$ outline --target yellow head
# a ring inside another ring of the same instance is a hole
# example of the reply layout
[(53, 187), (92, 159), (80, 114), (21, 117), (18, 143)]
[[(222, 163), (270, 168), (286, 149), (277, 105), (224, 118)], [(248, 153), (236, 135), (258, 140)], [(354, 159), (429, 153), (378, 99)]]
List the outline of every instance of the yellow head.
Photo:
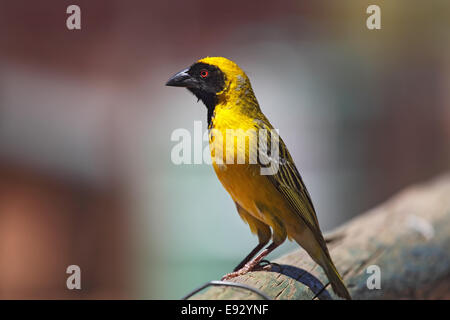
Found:
[(247, 76), (244, 72), (237, 64), (230, 60), (222, 57), (207, 57), (199, 60), (188, 68), (181, 71), (170, 78), (166, 85), (170, 86), (185, 87), (190, 91), (200, 100), (205, 104), (208, 110), (208, 122), (210, 122), (215, 107), (219, 102), (228, 101), (240, 96), (254, 97), (250, 82)]

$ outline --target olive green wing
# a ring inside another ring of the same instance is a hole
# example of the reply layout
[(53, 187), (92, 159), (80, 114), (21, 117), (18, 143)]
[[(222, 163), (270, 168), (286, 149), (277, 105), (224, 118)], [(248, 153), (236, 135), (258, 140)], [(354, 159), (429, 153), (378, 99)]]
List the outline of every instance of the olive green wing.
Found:
[[(288, 150), (284, 142), (279, 136), (274, 139), (273, 135), (278, 135), (265, 117), (256, 121), (258, 127), (266, 129), (267, 133), (267, 149), (264, 142), (259, 144), (259, 151), (258, 158), (262, 167), (272, 162), (277, 162), (278, 168), (271, 174), (266, 175), (267, 178), (287, 201), (294, 212), (298, 214), (299, 216), (311, 230), (320, 233), (319, 223), (316, 214), (311, 198)], [(272, 142), (278, 142), (279, 143), (278, 154), (271, 154)]]

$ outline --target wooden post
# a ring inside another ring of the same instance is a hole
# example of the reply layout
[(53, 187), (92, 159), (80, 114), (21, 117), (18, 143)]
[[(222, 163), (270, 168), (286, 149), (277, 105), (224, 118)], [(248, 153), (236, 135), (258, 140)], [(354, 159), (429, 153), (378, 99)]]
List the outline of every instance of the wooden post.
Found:
[[(382, 204), (366, 213), (359, 216), (337, 229), (326, 237), (331, 254), (336, 265), (349, 289), (353, 299), (450, 299), (450, 173), (425, 184), (409, 187)], [(259, 290), (273, 299), (337, 299), (320, 267), (314, 263), (304, 250), (300, 249), (273, 261), (280, 266), (273, 265), (271, 271), (257, 271), (238, 277), (232, 281), (245, 284)], [(228, 287), (211, 287), (194, 295), (190, 299), (262, 299), (256, 294), (244, 289)], [(381, 289), (368, 289), (377, 285), (375, 278), (379, 270)]]

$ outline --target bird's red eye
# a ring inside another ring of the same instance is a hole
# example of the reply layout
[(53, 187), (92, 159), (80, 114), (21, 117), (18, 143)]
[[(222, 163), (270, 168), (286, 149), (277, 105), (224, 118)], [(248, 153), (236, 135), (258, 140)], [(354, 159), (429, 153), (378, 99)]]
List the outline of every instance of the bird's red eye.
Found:
[(202, 78), (206, 78), (208, 76), (209, 72), (206, 70), (202, 70), (200, 71), (200, 75)]

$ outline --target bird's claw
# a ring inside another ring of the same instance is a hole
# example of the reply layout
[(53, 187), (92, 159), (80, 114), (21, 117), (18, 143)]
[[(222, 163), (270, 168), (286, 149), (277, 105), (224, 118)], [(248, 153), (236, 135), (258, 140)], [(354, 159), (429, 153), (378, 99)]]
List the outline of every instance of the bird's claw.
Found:
[(255, 261), (250, 261), (250, 262), (246, 264), (240, 269), (234, 272), (227, 274), (226, 275), (222, 277), (222, 281), (229, 280), (234, 278), (245, 274), (253, 270), (258, 266), (259, 262)]
[(268, 260), (261, 260), (259, 264), (256, 266), (254, 270), (259, 270), (270, 271), (272, 270), (274, 266), (280, 268), (281, 270), (281, 266), (279, 264), (272, 262)]
[(243, 274), (238, 273), (238, 271), (230, 273), (229, 273), (225, 275), (220, 279), (223, 281), (227, 281), (237, 277)]
[(269, 271), (272, 269), (272, 265), (279, 265), (266, 260), (262, 260), (257, 263), (249, 263), (240, 269), (234, 272), (224, 275), (221, 280), (224, 281), (232, 279), (245, 274), (251, 271)]

